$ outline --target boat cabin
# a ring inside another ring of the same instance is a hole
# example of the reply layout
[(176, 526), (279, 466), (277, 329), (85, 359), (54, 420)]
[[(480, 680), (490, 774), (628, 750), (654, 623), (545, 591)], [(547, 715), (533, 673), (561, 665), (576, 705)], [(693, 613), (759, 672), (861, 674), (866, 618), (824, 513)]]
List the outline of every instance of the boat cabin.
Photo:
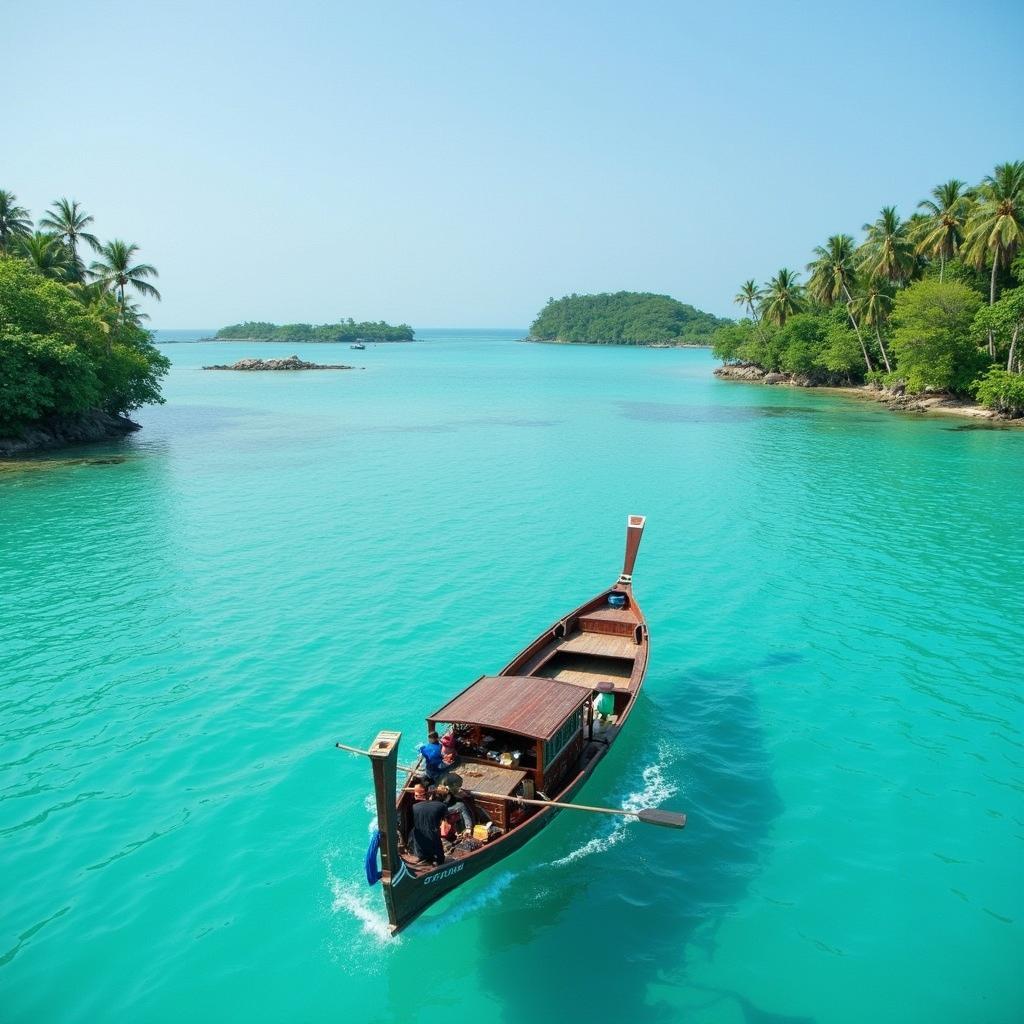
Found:
[[(463, 789), (475, 794), (472, 798), (475, 821), (489, 825), (495, 835), (504, 834), (536, 813), (536, 808), (519, 803), (517, 798), (545, 797), (559, 791), (571, 775), (576, 774), (591, 722), (591, 693), (578, 686), (539, 676), (484, 676), (427, 718), (427, 730), (454, 736), (460, 763), (453, 771)], [(411, 825), (412, 793), (406, 793), (398, 808), (404, 834)], [(450, 854), (459, 857), (458, 849)]]
[[(451, 726), (464, 764), (494, 765), (525, 772), (536, 791), (556, 791), (567, 770), (577, 759), (583, 746), (585, 709), (591, 694), (580, 688), (548, 678), (533, 676), (483, 676), (451, 701), (428, 718), (428, 730)], [(482, 788), (466, 781), (467, 788)]]

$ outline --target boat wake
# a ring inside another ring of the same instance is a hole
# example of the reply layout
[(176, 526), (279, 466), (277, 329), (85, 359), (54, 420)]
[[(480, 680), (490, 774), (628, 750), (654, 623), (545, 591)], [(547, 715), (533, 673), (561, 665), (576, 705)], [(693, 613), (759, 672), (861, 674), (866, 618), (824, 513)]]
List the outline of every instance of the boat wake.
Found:
[[(643, 768), (643, 788), (628, 795), (620, 804), (623, 810), (637, 811), (647, 808), (656, 808), (678, 792), (679, 787), (666, 778), (665, 771), (671, 759), (666, 750), (661, 750), (658, 762)], [(633, 818), (618, 818), (610, 829), (588, 841), (568, 854), (551, 862), (549, 866), (558, 867), (568, 865), (597, 853), (603, 852), (617, 845), (625, 839), (636, 822)]]
[(443, 917), (435, 921), (428, 921), (419, 925), (417, 931), (423, 934), (436, 935), (448, 929), (454, 923), (472, 915), (484, 907), (498, 900), (504, 892), (520, 873), (515, 871), (504, 871), (491, 880), (485, 887), (457, 905), (445, 909)]
[(391, 936), (389, 924), (378, 890), (369, 888), (364, 881), (340, 878), (335, 872), (332, 862), (341, 856), (340, 851), (332, 851), (325, 855), (324, 861), (331, 898), (330, 910), (332, 914), (344, 913), (360, 922), (362, 935), (371, 940), (374, 946), (382, 946), (400, 943), (400, 938)]
[[(623, 842), (630, 834), (635, 821), (629, 818), (618, 818), (612, 826), (564, 856), (544, 864), (534, 864), (524, 870), (500, 872), (470, 897), (446, 909), (443, 918), (435, 921), (421, 920), (416, 930), (419, 934), (435, 935), (450, 928), (453, 923), (471, 916), (484, 907), (499, 900), (512, 883), (518, 879), (535, 876), (536, 872), (549, 868), (569, 865), (597, 853), (602, 853)], [(401, 937), (392, 937), (378, 888), (368, 888), (362, 878), (340, 878), (334, 871), (333, 862), (346, 859), (338, 849), (325, 854), (324, 860), (331, 897), (331, 913), (344, 914), (359, 922), (362, 935), (378, 948), (400, 944)], [(667, 748), (661, 748), (657, 761), (642, 770), (642, 788), (625, 795), (620, 804), (622, 809), (635, 811), (659, 806), (679, 792), (679, 786), (667, 778), (666, 773), (675, 757)], [(365, 800), (370, 832), (377, 826), (374, 799), (371, 793)], [(359, 958), (359, 970), (365, 970), (365, 960)], [(357, 951), (346, 949), (347, 955)]]

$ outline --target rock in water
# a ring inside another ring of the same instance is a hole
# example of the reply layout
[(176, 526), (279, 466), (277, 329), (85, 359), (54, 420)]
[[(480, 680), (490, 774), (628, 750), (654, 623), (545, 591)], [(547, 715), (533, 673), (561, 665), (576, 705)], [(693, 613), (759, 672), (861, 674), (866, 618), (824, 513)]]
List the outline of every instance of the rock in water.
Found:
[(203, 367), (204, 370), (270, 371), (313, 370), (347, 370), (355, 367), (341, 364), (328, 365), (305, 362), (296, 355), (281, 359), (270, 359), (248, 358), (242, 359), (231, 365), (221, 364)]

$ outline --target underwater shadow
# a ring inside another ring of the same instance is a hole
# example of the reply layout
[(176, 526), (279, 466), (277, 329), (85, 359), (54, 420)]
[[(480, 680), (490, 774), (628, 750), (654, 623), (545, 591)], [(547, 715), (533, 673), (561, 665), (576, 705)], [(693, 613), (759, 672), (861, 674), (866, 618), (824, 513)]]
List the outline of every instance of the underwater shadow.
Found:
[[(783, 807), (773, 779), (755, 684), (759, 673), (793, 657), (781, 654), (731, 673), (689, 671), (650, 680), (628, 729), (596, 776), (583, 802), (618, 805), (642, 771), (645, 782), (657, 770), (668, 785), (664, 807), (685, 810), (689, 819), (685, 832), (632, 825), (621, 842), (596, 842), (594, 832), (609, 836), (609, 825), (574, 826), (563, 817), (519, 856), (543, 858), (551, 845), (548, 833), (564, 846), (567, 831), (581, 847), (569, 855), (527, 868), (486, 913), (493, 919), (481, 927), (476, 981), (502, 1008), (500, 1019), (508, 1024), (584, 1015), (595, 1021), (630, 1019), (640, 1010), (648, 1021), (677, 1022), (685, 1010), (660, 994), (675, 988), (688, 1003), (703, 990), (686, 982), (686, 948), (694, 943), (704, 958), (714, 956), (716, 925), (744, 900), (768, 853), (768, 836)], [(740, 993), (719, 994), (734, 999), (749, 1024), (800, 1020), (766, 1014)]]
[(667, 423), (731, 423), (748, 422), (760, 419), (800, 418), (819, 414), (821, 410), (812, 406), (744, 406), (683, 405), (669, 403), (618, 401), (617, 405), (623, 418), (641, 421)]

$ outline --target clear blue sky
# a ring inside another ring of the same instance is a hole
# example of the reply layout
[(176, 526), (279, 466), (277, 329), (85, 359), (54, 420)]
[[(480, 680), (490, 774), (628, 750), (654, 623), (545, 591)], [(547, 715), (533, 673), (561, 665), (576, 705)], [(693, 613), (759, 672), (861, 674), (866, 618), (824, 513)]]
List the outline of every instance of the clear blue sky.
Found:
[(156, 327), (212, 327), (243, 319), (322, 321), (347, 315), (431, 326), (525, 326), (550, 295), (618, 289), (662, 291), (718, 314), (733, 315), (732, 297), (743, 278), (765, 279), (781, 266), (803, 269), (812, 247), (834, 231), (855, 232), (889, 202), (908, 215), (931, 186), (954, 175), (975, 182), (999, 161), (1024, 158), (1024, 4), (1007, 0), (843, 4), (520, 2), (512, 4), (405, 2), (183, 2), (10, 4), (4, 10), (4, 126), (0, 136), (0, 181), (37, 215), (55, 196), (77, 197), (95, 214), (100, 235), (135, 240), (161, 273), (162, 304), (146, 303)]

